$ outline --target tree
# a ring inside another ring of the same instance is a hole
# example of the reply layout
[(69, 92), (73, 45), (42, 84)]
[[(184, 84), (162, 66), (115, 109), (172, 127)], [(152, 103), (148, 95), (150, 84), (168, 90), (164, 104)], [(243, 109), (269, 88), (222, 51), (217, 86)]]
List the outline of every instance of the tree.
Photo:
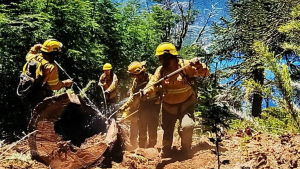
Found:
[[(78, 0), (72, 1), (64, 0), (60, 1), (50, 0), (25, 0), (17, 4), (12, 2), (7, 5), (0, 5), (0, 35), (2, 40), (0, 42), (1, 77), (3, 81), (1, 84), (1, 99), (0, 103), (1, 115), (1, 131), (21, 133), (20, 132), (25, 130), (29, 120), (30, 114), (26, 100), (14, 94), (19, 81), (19, 77), (22, 67), (25, 62), (25, 57), (30, 47), (37, 43), (41, 43), (49, 38), (56, 38), (64, 44), (62, 54), (57, 60), (81, 87), (89, 81), (97, 79), (102, 71), (102, 63), (108, 61), (114, 61), (117, 59), (108, 59), (111, 55), (117, 58), (122, 58), (118, 52), (121, 45), (114, 42), (120, 42), (118, 31), (114, 27), (115, 18), (116, 8), (110, 1), (82, 1)], [(63, 79), (67, 78), (61, 70), (60, 78)], [(105, 21), (109, 21), (110, 25), (102, 26)]]
[(154, 6), (153, 9), (153, 18), (159, 23), (158, 28), (162, 31), (163, 35), (161, 38), (162, 41), (172, 41), (175, 45), (178, 50), (180, 50), (183, 44), (184, 39), (186, 36), (190, 25), (193, 24), (197, 16), (201, 13), (197, 10), (193, 8), (194, 0), (190, 0), (187, 2), (180, 2), (177, 0), (173, 2), (170, 0), (160, 0), (162, 1), (155, 1), (160, 3), (159, 4)]
[[(292, 10), (292, 8), (298, 1), (262, 0), (256, 0), (252, 1), (248, 0), (230, 0), (228, 3), (230, 17), (229, 21), (222, 17), (223, 22), (222, 24), (214, 26), (214, 33), (216, 37), (214, 48), (214, 52), (216, 56), (220, 56), (220, 61), (225, 60), (230, 61), (231, 65), (227, 68), (229, 72), (226, 76), (233, 78), (228, 84), (234, 88), (237, 84), (246, 79), (252, 79), (257, 83), (264, 86), (264, 70), (261, 63), (254, 61), (255, 53), (252, 47), (255, 40), (259, 40), (267, 44), (269, 48), (277, 54), (282, 52), (281, 44), (286, 37), (276, 29), (285, 22), (286, 22), (288, 13)], [(262, 110), (262, 103), (263, 97), (261, 91), (253, 91), (252, 96), (252, 116), (259, 117)], [(232, 64), (233, 60), (237, 63)]]

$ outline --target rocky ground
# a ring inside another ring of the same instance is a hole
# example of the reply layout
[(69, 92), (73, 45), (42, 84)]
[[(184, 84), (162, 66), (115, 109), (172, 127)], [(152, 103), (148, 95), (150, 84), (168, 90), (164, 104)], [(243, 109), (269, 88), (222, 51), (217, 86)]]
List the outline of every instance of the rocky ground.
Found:
[[(288, 134), (280, 136), (273, 136), (260, 133), (254, 133), (251, 129), (247, 128), (247, 129), (236, 132), (232, 134), (228, 134), (224, 137), (220, 147), (220, 160), (222, 163), (220, 168), (225, 169), (240, 169), (273, 168), (300, 168), (300, 135), (296, 134)], [(168, 169), (185, 169), (189, 168), (194, 169), (205, 169), (218, 168), (216, 152), (215, 146), (209, 140), (207, 135), (202, 135), (199, 137), (195, 137), (193, 143), (193, 148), (189, 157), (182, 154), (179, 145), (180, 140), (175, 137), (174, 142), (172, 156), (169, 158), (160, 158), (159, 153), (161, 146), (161, 141), (159, 141), (155, 148), (143, 149), (136, 149), (132, 151), (124, 151), (124, 158), (122, 163), (114, 163), (112, 168), (129, 169), (136, 169), (134, 168), (143, 169), (161, 168)], [(31, 160), (29, 147), (26, 140), (24, 140), (17, 143), (7, 144), (0, 144), (0, 169), (8, 168), (12, 169), (27, 168), (38, 168), (40, 169), (51, 168), (41, 163)], [(162, 131), (158, 131), (158, 140), (161, 140), (162, 135)]]

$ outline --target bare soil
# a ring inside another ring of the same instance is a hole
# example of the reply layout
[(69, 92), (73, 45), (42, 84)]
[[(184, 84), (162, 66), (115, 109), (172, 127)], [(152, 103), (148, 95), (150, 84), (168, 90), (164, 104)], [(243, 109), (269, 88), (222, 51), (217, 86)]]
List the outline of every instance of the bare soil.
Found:
[[(273, 168), (300, 168), (300, 135), (294, 134), (288, 134), (280, 136), (275, 136), (259, 133), (252, 133), (249, 128), (232, 134), (228, 134), (224, 137), (220, 147), (220, 161), (223, 162), (220, 168), (225, 169), (240, 169)], [(124, 151), (124, 160), (120, 163), (113, 163), (113, 168), (128, 169), (150, 169), (154, 168), (175, 169), (205, 169), (218, 168), (215, 145), (209, 141), (208, 136), (204, 135), (194, 138), (192, 151), (186, 155), (180, 151), (180, 141), (178, 137), (174, 138), (172, 154), (169, 158), (162, 158), (158, 155), (161, 148), (162, 131), (158, 131), (158, 142), (155, 148), (141, 149), (140, 148), (130, 151)], [(22, 141), (17, 144), (5, 144), (0, 147), (0, 169), (17, 169), (22, 168), (29, 169), (34, 168), (45, 169), (50, 167), (36, 161), (31, 160), (29, 147), (26, 141)]]

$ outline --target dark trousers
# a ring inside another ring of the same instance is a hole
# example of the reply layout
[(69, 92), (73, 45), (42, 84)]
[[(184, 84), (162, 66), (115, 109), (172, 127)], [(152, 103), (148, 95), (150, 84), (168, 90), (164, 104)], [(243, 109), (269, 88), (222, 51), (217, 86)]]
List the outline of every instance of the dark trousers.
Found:
[(158, 120), (160, 108), (160, 105), (155, 103), (154, 101), (147, 101), (143, 102), (141, 101), (139, 108), (138, 116), (139, 136), (139, 146), (140, 148), (144, 148), (146, 147), (147, 139), (147, 133), (148, 131), (149, 142), (148, 147), (153, 147), (156, 145), (157, 139), (157, 134)]
[(137, 147), (138, 130), (138, 125), (136, 120), (131, 120), (130, 125), (130, 140), (132, 147)]
[[(182, 148), (190, 149), (191, 147), (193, 131), (195, 121), (194, 120), (194, 106), (193, 102), (185, 102), (187, 103), (183, 103), (172, 105), (173, 107), (175, 106), (177, 110), (177, 113), (171, 114), (166, 105), (165, 107), (163, 102), (162, 111), (162, 127), (164, 131), (163, 138), (163, 151), (167, 151), (171, 149), (172, 144), (173, 140), (173, 134), (175, 126), (177, 119), (179, 120), (179, 124), (178, 131), (181, 138), (181, 142)], [(188, 105), (183, 105), (186, 104)]]

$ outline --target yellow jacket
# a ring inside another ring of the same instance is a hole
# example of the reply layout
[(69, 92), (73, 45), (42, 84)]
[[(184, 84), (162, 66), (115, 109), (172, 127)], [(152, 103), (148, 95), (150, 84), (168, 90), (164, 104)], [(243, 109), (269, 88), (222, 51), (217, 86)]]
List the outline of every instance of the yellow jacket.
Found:
[(32, 47), (26, 56), (26, 60), (27, 62), (31, 60), (32, 59), (34, 59), (42, 63), (43, 83), (43, 85), (46, 85), (47, 89), (50, 90), (58, 90), (67, 85), (62, 81), (59, 80), (58, 73), (58, 69), (56, 64), (54, 63), (50, 63), (48, 58), (41, 53), (38, 53), (38, 51), (36, 51), (35, 47)]
[(134, 99), (133, 94), (139, 91), (140, 90), (144, 89), (145, 87), (148, 83), (152, 77), (153, 75), (149, 73), (146, 73), (144, 79), (138, 82), (136, 78), (134, 78), (132, 86), (129, 90), (130, 95), (130, 99), (123, 105), (122, 106), (120, 109), (123, 110), (128, 109), (124, 112), (132, 112), (136, 110), (141, 100), (142, 101), (152, 101), (156, 99), (155, 93), (154, 93), (147, 98), (135, 98)]
[[(194, 94), (194, 91), (191, 85), (187, 82), (186, 77), (190, 78), (195, 77), (205, 77), (209, 75), (209, 70), (206, 65), (207, 64), (201, 63), (198, 64), (202, 64), (202, 68), (198, 69), (197, 70), (198, 65), (192, 66), (188, 66), (181, 72), (183, 73), (178, 73), (162, 81), (161, 84), (163, 95), (163, 96), (162, 100), (167, 103), (170, 104), (176, 104), (181, 103), (185, 101), (190, 98), (190, 96)], [(161, 78), (171, 73), (173, 73), (166, 69), (165, 69), (161, 66), (157, 68), (155, 73), (148, 84), (147, 85), (145, 90), (144, 91), (145, 94), (150, 95), (154, 93), (157, 89), (153, 84)], [(179, 67), (177, 68), (180, 68), (190, 63), (190, 60), (179, 60)]]
[(116, 75), (117, 74), (113, 74), (113, 78), (109, 77), (111, 76), (106, 76), (106, 74), (104, 73), (100, 76), (99, 81), (103, 86), (103, 89), (108, 91), (111, 93), (109, 94), (110, 98), (108, 99), (111, 99), (117, 96), (117, 89), (118, 79)]

